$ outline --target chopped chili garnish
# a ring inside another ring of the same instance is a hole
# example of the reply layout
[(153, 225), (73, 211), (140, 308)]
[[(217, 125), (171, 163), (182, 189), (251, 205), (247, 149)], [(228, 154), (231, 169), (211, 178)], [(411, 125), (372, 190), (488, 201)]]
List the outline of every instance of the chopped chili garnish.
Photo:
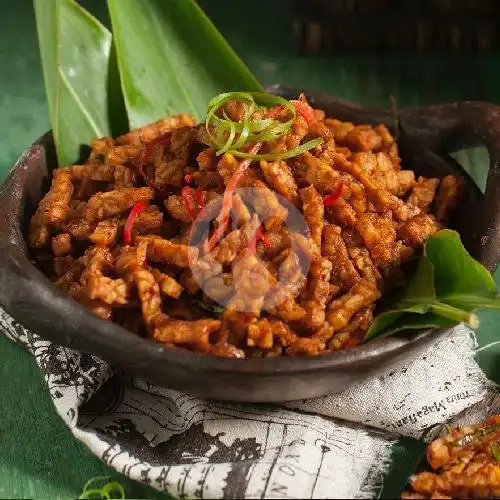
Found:
[(249, 246), (250, 250), (254, 253), (256, 252), (256, 246), (259, 241), (262, 241), (264, 245), (266, 248), (270, 248), (272, 244), (270, 240), (268, 235), (263, 232), (262, 226), (259, 226), (255, 232), (253, 236), (249, 242)]
[[(305, 102), (301, 100), (291, 100), (290, 102), (293, 104), (298, 114), (300, 114), (306, 121), (310, 126), (315, 120), (315, 116), (313, 108)], [(270, 110), (267, 115), (268, 118), (274, 118), (280, 114), (285, 108), (284, 106), (277, 106)], [(300, 95), (303, 96), (303, 94)]]
[(149, 179), (144, 171), (144, 166), (153, 149), (159, 145), (164, 145), (170, 142), (172, 132), (168, 132), (159, 136), (151, 141), (147, 143), (142, 147), (141, 151), (138, 156), (136, 165), (139, 172), (147, 184), (155, 189), (159, 189), (154, 183), (153, 181)]
[(192, 222), (195, 218), (195, 216), (194, 209), (191, 202), (192, 202), (192, 188), (188, 187), (184, 187), (181, 192), (181, 195), (183, 199), (185, 209), (189, 216)]
[(356, 338), (352, 338), (345, 344), (344, 348), (347, 349), (352, 348), (358, 345), (361, 341), (361, 339)]
[(193, 178), (193, 174), (186, 174), (184, 178), (184, 182), (189, 185), (190, 184), (192, 183)]
[(123, 241), (125, 245), (130, 245), (132, 241), (132, 235), (133, 225), (135, 221), (142, 210), (143, 211), (148, 205), (143, 201), (137, 201), (132, 208), (130, 213), (125, 223), (123, 233)]
[(333, 192), (325, 197), (324, 196), (323, 203), (326, 206), (330, 206), (334, 204), (340, 197), (342, 193), (343, 187), (343, 181), (339, 181)]
[(263, 232), (261, 229), (260, 240), (263, 242), (264, 246), (268, 249), (272, 247), (272, 244), (268, 234), (263, 233)]
[[(252, 159), (243, 159), (238, 168), (231, 178), (224, 193), (221, 210), (217, 218), (218, 226), (210, 238), (205, 241), (204, 246), (204, 252), (207, 253), (211, 252), (226, 230), (229, 222), (229, 214), (232, 207), (232, 198), (234, 190), (235, 190), (240, 179), (248, 167), (251, 163)], [(256, 143), (247, 151), (251, 154), (257, 154), (263, 144), (259, 143)]]
[[(205, 201), (206, 197), (206, 191), (199, 189), (195, 189), (186, 185), (181, 191), (181, 193), (186, 211), (193, 222), (197, 215), (197, 209), (200, 210), (204, 208)], [(193, 201), (197, 202), (196, 203), (196, 207), (193, 206)]]
[(281, 105), (273, 108), (267, 113), (267, 118), (268, 118), (272, 119), (277, 117), (285, 108), (285, 107)]
[[(293, 104), (297, 111), (306, 121), (309, 126), (313, 124), (315, 120), (315, 116), (313, 108), (305, 102), (301, 100), (291, 100), (290, 102)], [(301, 97), (303, 96), (301, 93)]]
[(194, 195), (198, 206), (200, 209), (205, 205), (206, 195), (206, 191), (203, 190), (199, 188), (194, 191)]

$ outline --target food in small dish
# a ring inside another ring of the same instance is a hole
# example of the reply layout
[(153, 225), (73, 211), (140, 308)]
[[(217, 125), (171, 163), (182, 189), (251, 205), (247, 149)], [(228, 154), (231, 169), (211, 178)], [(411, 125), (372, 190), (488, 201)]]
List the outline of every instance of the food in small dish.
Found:
[(427, 461), (433, 471), (422, 472), (410, 478), (411, 492), (403, 492), (402, 499), (420, 499), (483, 498), (498, 498), (500, 494), (500, 414), (491, 417), (481, 424), (452, 429), (447, 435), (431, 442), (427, 448)]
[(464, 185), (462, 177), (450, 175), (442, 179), (417, 177), (412, 170), (403, 170), (395, 139), (384, 125), (370, 126), (342, 122), (309, 105), (303, 95), (293, 102), (267, 94), (230, 93), (215, 97), (209, 105), (206, 122), (198, 124), (186, 113), (161, 120), (114, 139), (107, 137), (94, 139), (87, 162), (55, 169), (51, 186), (31, 219), (27, 243), (42, 268), (61, 290), (97, 315), (162, 344), (225, 357), (311, 356), (355, 346), (363, 339), (374, 318), (379, 299), (403, 280), (402, 266), (419, 253), (426, 240), (444, 226), (459, 201)]

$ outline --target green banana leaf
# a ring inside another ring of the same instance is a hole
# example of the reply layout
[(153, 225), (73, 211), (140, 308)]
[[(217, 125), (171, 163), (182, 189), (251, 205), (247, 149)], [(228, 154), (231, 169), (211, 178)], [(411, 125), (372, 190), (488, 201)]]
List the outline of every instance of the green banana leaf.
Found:
[(107, 0), (116, 48), (124, 98), (131, 128), (138, 127), (164, 116), (183, 112), (190, 113), (199, 120), (204, 118), (208, 101), (217, 94), (226, 91), (261, 91), (262, 87), (234, 52), (212, 23), (193, 0)]
[(127, 119), (122, 97), (116, 61), (113, 50), (111, 33), (73, 0), (34, 0), (35, 14), (47, 97), (53, 133), (60, 165), (72, 164), (82, 156), (82, 147), (90, 142), (93, 138), (108, 135), (116, 135), (127, 129)]

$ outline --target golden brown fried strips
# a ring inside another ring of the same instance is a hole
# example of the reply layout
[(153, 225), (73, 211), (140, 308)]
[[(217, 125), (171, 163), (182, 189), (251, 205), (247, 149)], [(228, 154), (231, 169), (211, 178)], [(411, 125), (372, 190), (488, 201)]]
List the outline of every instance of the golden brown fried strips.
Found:
[(69, 205), (74, 189), (71, 180), (71, 174), (66, 170), (56, 170), (54, 176), (50, 190), (48, 192), (41, 201), (34, 215), (31, 220), (28, 235), (28, 243), (31, 248), (41, 248), (47, 244), (50, 236), (50, 228), (65, 221), (70, 214), (70, 209)]
[(314, 186), (310, 186), (307, 188), (300, 189), (300, 195), (303, 204), (302, 208), (305, 220), (311, 232), (311, 238), (317, 247), (321, 249), (322, 236), (324, 224), (324, 207), (322, 198), (317, 191)]
[(292, 173), (291, 169), (284, 160), (272, 161), (274, 162), (260, 161), (260, 167), (268, 184), (273, 189), (293, 204), (297, 204), (298, 200), (297, 185)]
[(401, 498), (406, 499), (419, 498), (423, 499), (440, 498), (497, 498), (500, 494), (500, 468), (495, 452), (496, 446), (500, 438), (500, 419), (499, 415), (494, 415), (481, 424), (452, 429), (444, 436), (434, 440), (427, 446), (427, 460), (433, 471), (427, 471), (421, 472), (411, 477), (409, 482), (413, 491), (403, 493)]
[(348, 293), (337, 299), (335, 299), (329, 304), (326, 321), (333, 327), (334, 331), (338, 331), (346, 327), (355, 313), (361, 309), (374, 303), (381, 295), (373, 283), (366, 280), (361, 280), (354, 285)]
[(407, 201), (407, 203), (417, 207), (427, 213), (434, 199), (440, 181), (436, 178), (429, 178), (419, 177), (416, 184), (415, 184)]
[(90, 241), (97, 245), (109, 246), (114, 244), (116, 240), (121, 223), (119, 219), (113, 218), (115, 219), (107, 219), (98, 223), (92, 234), (88, 237)]
[(139, 201), (148, 201), (154, 198), (154, 192), (152, 188), (148, 187), (142, 187), (140, 188), (126, 188), (104, 192), (96, 193), (87, 203), (84, 214), (85, 220), (89, 222), (102, 220), (108, 217), (122, 213), (130, 209), (133, 205)]
[(183, 289), (181, 284), (177, 282), (174, 278), (162, 272), (157, 269), (152, 270), (153, 275), (157, 281), (159, 286), (162, 293), (170, 297), (177, 299), (179, 298), (181, 294)]
[(465, 185), (465, 179), (462, 177), (450, 175), (442, 179), (436, 201), (436, 217), (439, 222), (446, 222), (451, 212), (456, 208), (463, 193)]
[(209, 352), (211, 349), (209, 338), (211, 334), (219, 329), (221, 324), (220, 320), (210, 319), (203, 319), (192, 321), (186, 321), (171, 319), (164, 315), (155, 323), (153, 335), (153, 340), (163, 343), (173, 345), (180, 345), (205, 352)]
[(321, 328), (325, 321), (325, 308), (332, 295), (333, 290), (329, 283), (332, 270), (332, 264), (327, 258), (323, 258), (318, 254), (313, 257), (310, 269), (310, 277), (305, 292), (306, 297), (302, 304), (302, 306), (306, 312), (306, 316), (303, 321), (308, 329), (315, 330)]
[(152, 141), (162, 135), (181, 127), (191, 127), (195, 125), (195, 121), (193, 117), (187, 114), (183, 113), (167, 118), (161, 119), (149, 125), (135, 129), (124, 135), (120, 136), (117, 140), (118, 144), (129, 145), (138, 145), (145, 144)]
[(67, 233), (62, 233), (52, 238), (52, 251), (55, 257), (67, 255), (71, 253), (73, 249), (71, 241), (71, 236)]
[[(217, 220), (226, 186), (236, 184), (233, 178), (242, 161), (228, 152), (219, 157), (208, 142), (205, 125), (196, 125), (189, 115), (177, 115), (137, 129), (115, 140), (103, 137), (93, 141), (87, 163), (56, 169), (51, 187), (32, 218), (28, 236), (30, 247), (52, 249), (55, 284), (95, 314), (165, 344), (228, 357), (293, 355), (298, 357), (356, 346), (373, 322), (377, 298), (402, 277), (401, 266), (449, 218), (463, 191), (463, 179), (451, 175), (442, 180), (419, 178), (417, 183), (413, 171), (402, 170), (396, 142), (385, 126), (356, 125), (327, 118), (321, 110), (315, 110), (311, 121), (298, 113), (289, 133), (262, 144), (260, 153), (281, 153), (319, 137), (323, 143), (295, 158), (250, 162), (233, 190), (228, 223), (216, 244), (205, 254), (201, 217), (213, 232), (221, 222)], [(288, 209), (288, 201), (301, 212), (310, 234), (300, 234)], [(235, 100), (226, 105), (228, 115), (240, 119), (247, 105)], [(289, 120), (289, 110), (278, 108), (273, 110), (276, 120)], [(254, 117), (263, 119), (267, 113), (257, 109)]]
[(147, 255), (150, 260), (154, 262), (163, 262), (181, 267), (186, 268), (195, 263), (198, 253), (198, 249), (194, 247), (190, 247), (186, 245), (174, 243), (168, 240), (156, 237), (146, 237), (148, 244), (148, 251)]

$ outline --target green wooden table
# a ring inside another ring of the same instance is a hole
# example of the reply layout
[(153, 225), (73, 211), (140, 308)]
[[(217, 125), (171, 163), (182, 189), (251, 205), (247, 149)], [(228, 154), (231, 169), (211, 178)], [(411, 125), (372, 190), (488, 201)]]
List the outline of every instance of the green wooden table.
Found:
[[(284, 83), (294, 86), (326, 91), (348, 99), (371, 105), (388, 106), (392, 94), (398, 106), (431, 103), (445, 100), (474, 99), (500, 101), (500, 58), (493, 56), (474, 57), (396, 58), (302, 58), (294, 55), (292, 19), (287, 9), (287, 0), (254, 0), (250, 7), (241, 8), (232, 0), (206, 0), (199, 2), (262, 83)], [(4, 338), (0, 340), (0, 498), (76, 498), (89, 478), (108, 474), (122, 482), (129, 498), (166, 498), (162, 494), (127, 480), (104, 465), (81, 444), (73, 438), (55, 412), (37, 367), (32, 357)], [(31, 0), (2, 0), (0, 66), (0, 180), (4, 178), (16, 156), (49, 127)], [(413, 440), (403, 439), (394, 451), (397, 464), (386, 478), (383, 497), (397, 497), (413, 465), (418, 461), (423, 445)], [(473, 174), (480, 186), (484, 185), (486, 157), (482, 150), (472, 150), (459, 155), (459, 159)], [(484, 346), (497, 341), (498, 314), (486, 313), (481, 315), (481, 326), (477, 333), (479, 343)], [(495, 371), (500, 344), (479, 353), (478, 358), (482, 367), (493, 380), (500, 381), (500, 371)], [(105, 2), (101, 0), (81, 0), (84, 5), (106, 22)]]

